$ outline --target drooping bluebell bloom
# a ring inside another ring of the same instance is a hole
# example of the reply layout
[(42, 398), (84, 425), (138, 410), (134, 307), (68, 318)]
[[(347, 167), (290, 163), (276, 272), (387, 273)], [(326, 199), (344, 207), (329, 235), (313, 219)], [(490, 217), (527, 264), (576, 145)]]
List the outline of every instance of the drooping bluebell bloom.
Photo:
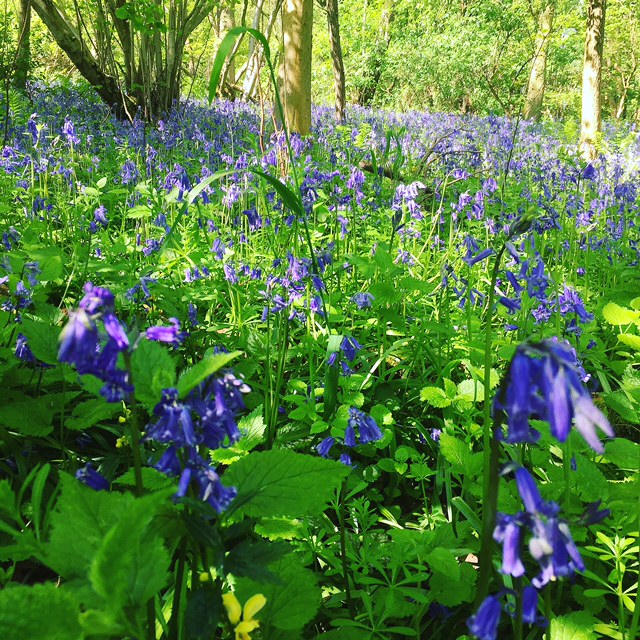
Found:
[(507, 434), (497, 433), (498, 437), (510, 443), (534, 442), (540, 434), (528, 426), (531, 418), (549, 421), (551, 434), (562, 443), (567, 439), (572, 423), (585, 439), (591, 448), (600, 454), (605, 450), (598, 437), (596, 427), (603, 431), (608, 437), (613, 437), (614, 433), (606, 417), (595, 405), (582, 381), (580, 372), (575, 363), (575, 356), (569, 345), (553, 340), (546, 340), (539, 343), (524, 343), (517, 348), (504, 383), (494, 398), (494, 411), (505, 411), (507, 418)]
[(520, 557), (521, 547), (521, 533), (523, 522), (519, 515), (514, 516), (503, 514), (498, 514), (497, 523), (493, 535), (494, 540), (503, 545), (503, 561), (501, 569), (502, 573), (516, 577), (524, 575), (525, 569)]
[(522, 596), (522, 619), (525, 624), (533, 625), (537, 625), (541, 627), (546, 627), (548, 624), (548, 620), (542, 615), (537, 615), (538, 597), (538, 591), (533, 585), (528, 585), (523, 589)]
[(105, 477), (96, 470), (91, 463), (87, 463), (84, 468), (78, 469), (75, 475), (77, 479), (96, 491), (105, 490), (109, 488), (109, 483)]
[(162, 342), (170, 344), (176, 348), (179, 346), (188, 334), (185, 332), (180, 332), (180, 321), (176, 318), (173, 317), (169, 319), (171, 326), (161, 326), (161, 325), (148, 328), (145, 333), (147, 339), (154, 341)]
[[(364, 444), (382, 439), (383, 435), (380, 429), (374, 419), (360, 410), (354, 407), (349, 407), (349, 416), (347, 432), (351, 429), (355, 433), (356, 428), (359, 434), (359, 443)], [(347, 438), (345, 435), (345, 443), (349, 446), (355, 446), (355, 440), (353, 444), (347, 443)]]
[(352, 303), (356, 304), (357, 308), (361, 310), (363, 309), (370, 308), (374, 299), (374, 297), (371, 293), (367, 292), (357, 292), (351, 299)]
[(475, 615), (470, 617), (467, 621), (467, 625), (471, 633), (480, 640), (496, 640), (497, 636), (497, 631), (501, 615), (501, 603), (497, 596), (490, 595), (482, 602)]

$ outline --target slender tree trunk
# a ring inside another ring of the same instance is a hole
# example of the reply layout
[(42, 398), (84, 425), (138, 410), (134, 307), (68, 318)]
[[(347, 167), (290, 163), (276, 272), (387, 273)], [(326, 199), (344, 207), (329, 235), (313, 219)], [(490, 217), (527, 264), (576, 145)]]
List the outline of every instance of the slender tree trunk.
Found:
[(283, 64), (283, 97), (286, 125), (290, 131), (305, 135), (309, 134), (311, 123), (311, 82), (312, 26), (313, 0), (285, 0), (282, 11), (282, 22), (284, 53)]
[(555, 10), (554, 2), (549, 2), (540, 13), (538, 31), (535, 44), (535, 55), (530, 75), (525, 106), (523, 113), (525, 119), (539, 120), (541, 116), (546, 83), (546, 76), (547, 58)]
[(582, 98), (582, 119), (579, 149), (584, 159), (588, 161), (595, 159), (597, 152), (595, 145), (596, 135), (601, 125), (601, 75), (605, 25), (606, 0), (590, 0), (589, 2), (583, 71)]
[(345, 75), (340, 36), (338, 4), (337, 0), (327, 0), (327, 4), (326, 8), (327, 12), (328, 29), (331, 48), (331, 54), (334, 77), (335, 93), (335, 118), (338, 123), (344, 122), (346, 96), (345, 83)]
[(24, 90), (30, 68), (30, 38), (31, 16), (31, 5), (30, 0), (20, 0), (19, 7), (19, 21), (18, 46), (16, 54), (16, 63), (13, 84), (17, 89)]
[[(235, 56), (230, 56), (227, 63), (221, 79), (220, 85), (222, 94), (233, 99), (235, 95), (236, 74)], [(236, 26), (235, 17), (233, 7), (223, 7), (220, 12), (219, 25), (219, 35), (221, 40), (229, 30)], [(253, 42), (253, 38), (250, 38), (250, 46)]]

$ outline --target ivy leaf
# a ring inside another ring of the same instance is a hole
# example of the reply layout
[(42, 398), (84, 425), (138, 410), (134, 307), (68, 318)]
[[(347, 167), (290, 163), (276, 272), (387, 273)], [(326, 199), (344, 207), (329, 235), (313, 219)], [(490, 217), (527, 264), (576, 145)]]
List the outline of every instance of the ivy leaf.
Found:
[(175, 387), (176, 373), (175, 363), (165, 348), (156, 342), (148, 340), (141, 340), (131, 359), (133, 379), (136, 397), (147, 409), (152, 410), (161, 399), (162, 389)]
[(296, 453), (288, 450), (273, 450), (261, 452), (253, 452), (230, 466), (223, 476), (223, 482), (228, 486), (237, 487), (238, 494), (227, 513), (238, 512), (243, 515), (263, 517), (296, 517), (320, 512), (335, 493), (342, 481), (350, 472), (349, 468), (337, 462), (313, 456)]
[(183, 398), (195, 387), (208, 377), (222, 368), (241, 354), (240, 350), (226, 354), (214, 354), (206, 355), (203, 360), (184, 372), (179, 378), (177, 388), (179, 397)]
[(50, 583), (31, 586), (9, 586), (0, 591), (0, 627), (6, 640), (81, 640), (85, 637), (79, 622), (80, 604), (63, 588)]

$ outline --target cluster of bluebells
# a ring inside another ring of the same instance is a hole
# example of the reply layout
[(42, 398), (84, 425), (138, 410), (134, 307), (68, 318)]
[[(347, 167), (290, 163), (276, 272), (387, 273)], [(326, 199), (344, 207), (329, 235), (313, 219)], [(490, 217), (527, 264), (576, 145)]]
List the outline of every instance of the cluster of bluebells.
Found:
[[(379, 427), (373, 418), (362, 411), (354, 407), (350, 407), (348, 420), (342, 445), (348, 449), (352, 448), (359, 444), (365, 444), (382, 439), (383, 434)], [(316, 448), (319, 454), (323, 457), (328, 458), (332, 449), (337, 442), (335, 436), (327, 436)], [(340, 456), (340, 460), (344, 465), (352, 466), (351, 455), (347, 452), (343, 452)]]
[(565, 441), (569, 435), (572, 423), (595, 452), (603, 453), (603, 446), (598, 437), (596, 427), (603, 431), (608, 437), (613, 437), (613, 431), (606, 417), (594, 404), (590, 394), (583, 382), (583, 373), (578, 366), (575, 353), (569, 344), (550, 339), (537, 343), (524, 343), (519, 346), (511, 362), (505, 382), (498, 391), (494, 401), (494, 412), (504, 412), (507, 416), (507, 433), (496, 433), (498, 438), (512, 444), (537, 442), (541, 434), (530, 426), (530, 418), (549, 421), (551, 434), (561, 442)]
[(78, 309), (69, 312), (69, 321), (61, 333), (58, 357), (60, 361), (74, 365), (80, 374), (92, 374), (104, 382), (101, 393), (109, 402), (120, 402), (133, 391), (128, 372), (120, 365), (119, 355), (129, 349), (130, 343), (124, 326), (115, 314), (115, 299), (113, 293), (105, 288), (95, 286), (89, 281), (84, 288), (85, 295), (81, 300)]
[(241, 436), (236, 420), (237, 416), (245, 407), (242, 396), (251, 390), (244, 382), (228, 371), (218, 378), (211, 376), (191, 391), (185, 400), (180, 400), (177, 389), (171, 388), (163, 390), (162, 399), (153, 410), (156, 420), (147, 426), (145, 439), (163, 445), (168, 445), (155, 467), (167, 475), (179, 477), (177, 497), (184, 497), (193, 485), (199, 499), (207, 503), (218, 513), (224, 511), (236, 495), (236, 489), (222, 484), (216, 471), (198, 451), (201, 444), (211, 450), (235, 443)]
[(332, 352), (327, 359), (327, 365), (333, 367), (340, 365), (343, 375), (350, 376), (353, 372), (351, 366), (355, 360), (362, 346), (356, 339), (350, 336), (344, 336), (337, 351)]
[[(549, 422), (551, 434), (561, 442), (566, 441), (573, 423), (592, 449), (599, 453), (605, 451), (596, 431), (596, 426), (611, 438), (613, 431), (607, 419), (595, 405), (582, 380), (584, 376), (576, 362), (576, 356), (570, 346), (552, 339), (537, 343), (524, 343), (517, 348), (502, 386), (494, 399), (494, 411), (500, 423), (506, 413), (506, 432), (496, 431), (496, 437), (511, 444), (536, 442), (541, 434), (530, 426), (531, 418)], [(530, 556), (537, 564), (537, 572), (522, 592), (522, 615), (524, 623), (545, 626), (548, 621), (537, 614), (538, 592), (557, 579), (567, 578), (586, 568), (572, 536), (568, 522), (560, 516), (560, 506), (555, 502), (543, 500), (534, 478), (525, 468), (509, 463), (503, 470), (503, 474), (513, 473), (524, 509), (516, 514), (498, 513), (492, 538), (502, 546), (502, 574), (522, 579), (527, 573), (521, 552), (526, 540)], [(472, 634), (482, 640), (495, 640), (503, 607), (501, 599), (509, 590), (488, 596), (467, 623)], [(608, 516), (609, 510), (599, 510), (599, 502), (588, 506), (579, 523), (585, 525), (595, 524)]]
[[(103, 381), (101, 393), (108, 402), (120, 402), (133, 392), (128, 373), (119, 355), (129, 351), (131, 347), (129, 338), (124, 325), (115, 314), (115, 297), (109, 289), (95, 286), (89, 281), (84, 288), (85, 294), (79, 304), (79, 308), (69, 312), (69, 321), (61, 333), (58, 357), (60, 361), (74, 365), (80, 375), (91, 374)], [(180, 331), (180, 324), (176, 318), (170, 318), (171, 326), (157, 326), (148, 328), (144, 334), (147, 339), (178, 346), (187, 334)]]

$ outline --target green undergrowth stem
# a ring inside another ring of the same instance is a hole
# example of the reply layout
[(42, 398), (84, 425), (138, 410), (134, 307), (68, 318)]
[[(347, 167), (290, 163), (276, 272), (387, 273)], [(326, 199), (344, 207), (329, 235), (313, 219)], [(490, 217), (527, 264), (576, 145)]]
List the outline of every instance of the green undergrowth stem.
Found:
[(346, 547), (346, 506), (347, 480), (345, 479), (342, 484), (340, 491), (338, 509), (340, 540), (340, 548), (342, 572), (345, 591), (347, 608), (352, 615), (356, 615), (351, 594), (348, 569), (348, 563)]
[(479, 572), (476, 593), (476, 607), (482, 602), (487, 595), (490, 581), (492, 576), (493, 546), (493, 531), (496, 515), (499, 480), (498, 475), (498, 466), (499, 448), (498, 443), (493, 436), (494, 427), (491, 415), (491, 403), (490, 398), (491, 390), (492, 340), (493, 334), (492, 327), (495, 299), (495, 289), (502, 258), (507, 246), (503, 244), (495, 258), (489, 288), (485, 330), (484, 363), (483, 448), (483, 508), (481, 538), (481, 546), (479, 560)]

